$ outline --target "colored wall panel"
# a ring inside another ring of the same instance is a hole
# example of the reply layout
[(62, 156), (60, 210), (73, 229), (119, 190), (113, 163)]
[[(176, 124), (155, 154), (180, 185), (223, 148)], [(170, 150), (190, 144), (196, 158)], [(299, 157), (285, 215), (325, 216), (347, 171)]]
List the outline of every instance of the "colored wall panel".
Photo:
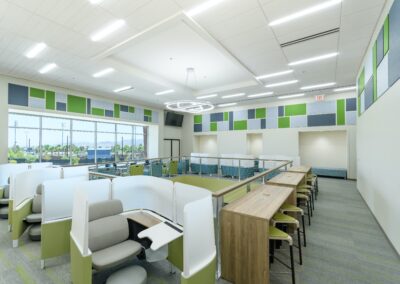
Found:
[(144, 115), (147, 116), (152, 116), (152, 111), (148, 109), (144, 109)]
[(45, 99), (45, 91), (41, 89), (34, 88), (30, 88), (30, 96), (33, 97), (43, 99)]
[(265, 118), (266, 118), (266, 108), (257, 108), (256, 111), (256, 118), (260, 119)]
[(46, 91), (46, 109), (51, 110), (55, 110), (56, 105), (55, 96), (55, 92), (50, 91)]
[(383, 59), (378, 68), (377, 73), (377, 96), (379, 97), (384, 94), (389, 87), (388, 68), (388, 55), (386, 55)]
[(229, 112), (229, 130), (233, 130), (233, 125), (234, 127), (233, 122), (233, 112)]
[(278, 127), (281, 128), (290, 128), (290, 118), (288, 117), (280, 117), (278, 121)]
[(247, 129), (250, 130), (257, 130), (261, 129), (261, 120), (259, 119), (249, 119), (247, 123)]
[(135, 107), (129, 106), (128, 108), (128, 112), (131, 113), (135, 113)]
[(114, 112), (109, 110), (105, 110), (104, 113), (106, 117), (114, 117)]
[(67, 107), (65, 103), (57, 102), (56, 106), (56, 110), (59, 111), (67, 112), (66, 111)]
[(305, 103), (304, 104), (286, 105), (285, 108), (285, 116), (289, 116), (306, 115), (307, 113), (307, 107)]
[(375, 102), (377, 98), (377, 45), (376, 42), (373, 48), (373, 101)]
[(234, 130), (247, 130), (247, 120), (242, 120), (240, 121), (234, 121)]
[(229, 131), (229, 122), (227, 121), (223, 121), (221, 122), (217, 122), (217, 130), (220, 131)]
[(279, 108), (277, 107), (270, 107), (272, 108), (267, 108), (267, 118), (278, 118)]
[(120, 118), (120, 105), (118, 104), (114, 104), (114, 114), (115, 118)]
[(283, 117), (285, 115), (284, 112), (284, 106), (279, 106), (278, 109), (278, 115), (279, 117)]
[(15, 105), (28, 107), (29, 103), (29, 91), (28, 87), (12, 84), (8, 84), (8, 103), (12, 105)]
[(356, 111), (357, 109), (357, 103), (356, 98), (349, 98), (347, 99), (346, 100), (346, 111)]
[(29, 107), (33, 108), (42, 109), (44, 110), (46, 107), (46, 103), (45, 99), (33, 97), (29, 97)]
[(349, 111), (347, 112), (346, 113), (346, 125), (355, 125), (356, 123), (357, 112), (355, 111)]
[(400, 25), (400, 1), (394, 1), (394, 2), (389, 14), (389, 23), (390, 21), (389, 30), (389, 43), (390, 49), (388, 54), (389, 56), (389, 86), (391, 87), (400, 77), (400, 64), (397, 63), (400, 62), (400, 29), (398, 28)]
[(322, 102), (317, 102), (309, 103), (307, 106), (307, 113), (308, 115), (327, 114), (336, 112), (336, 102), (334, 101), (320, 101)]
[(248, 114), (247, 110), (240, 110), (238, 111), (234, 111), (233, 114), (233, 119), (234, 121), (247, 120), (248, 118)]
[(377, 64), (379, 65), (382, 60), (384, 56), (384, 32), (383, 27), (378, 35), (378, 37), (376, 43), (376, 48)]
[(194, 118), (194, 123), (197, 124), (201, 124), (202, 122), (202, 115), (195, 115)]
[(194, 124), (194, 132), (202, 132), (202, 125), (200, 124)]
[(273, 118), (267, 117), (266, 120), (266, 129), (274, 129), (278, 128), (278, 117), (271, 117)]
[(266, 119), (261, 119), (261, 129), (266, 129)]
[(91, 104), (91, 100), (89, 97), (87, 100), (86, 110), (87, 108), (87, 114), (91, 114), (91, 108), (92, 108)]
[(225, 121), (229, 121), (229, 113), (228, 112), (224, 112), (224, 116), (223, 120)]
[(358, 94), (360, 94), (364, 91), (365, 83), (365, 69), (363, 69), (358, 79)]
[(248, 119), (254, 119), (255, 117), (255, 109), (249, 109), (248, 112)]
[(307, 127), (307, 116), (291, 116), (290, 119), (290, 127), (292, 128), (296, 128)]
[(322, 114), (320, 115), (309, 115), (308, 118), (308, 125), (309, 127), (326, 126), (335, 126), (336, 124), (336, 114)]
[[(77, 96), (69, 95), (67, 97), (67, 111), (70, 112), (84, 114), (86, 114), (86, 98)], [(92, 112), (93, 114), (93, 110), (92, 108)]]
[(337, 109), (336, 113), (337, 115), (337, 125), (345, 125), (346, 121), (345, 120), (345, 100), (343, 99), (339, 100), (337, 100)]
[(210, 117), (210, 121), (213, 122), (223, 121), (223, 114), (222, 112), (220, 113), (212, 113)]
[(390, 46), (389, 45), (389, 23), (389, 16), (387, 16), (387, 17), (384, 24), (384, 54), (386, 55), (389, 50)]
[(373, 95), (374, 81), (372, 77), (367, 83), (365, 89), (365, 110), (367, 110), (374, 102), (374, 93)]
[(217, 122), (211, 122), (210, 125), (210, 131), (217, 131)]
[(98, 116), (105, 116), (105, 110), (103, 109), (96, 108), (92, 108), (92, 114)]

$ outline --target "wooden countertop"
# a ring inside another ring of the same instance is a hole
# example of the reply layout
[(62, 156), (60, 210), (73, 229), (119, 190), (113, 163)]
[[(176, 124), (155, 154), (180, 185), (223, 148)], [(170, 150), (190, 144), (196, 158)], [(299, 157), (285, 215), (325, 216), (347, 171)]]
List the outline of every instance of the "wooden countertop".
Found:
[(150, 214), (142, 211), (136, 211), (138, 212), (133, 212), (126, 215), (124, 216), (127, 218), (137, 222), (138, 223), (148, 228), (149, 228), (163, 222)]
[(222, 208), (222, 210), (227, 211), (231, 211), (239, 214), (251, 216), (257, 218), (263, 219), (270, 220), (274, 214), (278, 211), (281, 206), (288, 198), (294, 190), (293, 188), (279, 186), (269, 185), (260, 185), (259, 187), (244, 196), (244, 197), (237, 200)]
[(287, 171), (290, 172), (307, 173), (309, 173), (311, 171), (311, 167), (310, 166), (306, 166), (302, 165), (300, 166), (294, 166), (288, 169)]
[(284, 172), (283, 172), (268, 181), (267, 184), (270, 184), (284, 186), (296, 187), (301, 183), (305, 176), (305, 174), (304, 173)]

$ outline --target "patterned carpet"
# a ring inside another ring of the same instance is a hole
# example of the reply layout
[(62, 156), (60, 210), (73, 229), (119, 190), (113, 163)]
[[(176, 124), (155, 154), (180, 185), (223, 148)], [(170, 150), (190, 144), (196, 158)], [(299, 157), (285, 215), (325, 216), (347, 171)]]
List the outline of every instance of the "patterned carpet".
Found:
[[(348, 283), (355, 284), (400, 283), (400, 258), (391, 246), (356, 189), (356, 182), (331, 179), (320, 179), (320, 193), (311, 227), (307, 228), (307, 247), (303, 251), (304, 266), (296, 265), (296, 283), (311, 284), (342, 284)], [(20, 242), (20, 247), (16, 249), (11, 249), (11, 237), (7, 230), (7, 221), (0, 220), (0, 283), (70, 283), (69, 268), (69, 257), (58, 258), (46, 261), (46, 270), (40, 270), (40, 243), (29, 241), (25, 234)], [(174, 274), (169, 273), (170, 268), (167, 261), (155, 264), (138, 263), (146, 268), (149, 276), (148, 283), (153, 284), (160, 284), (179, 283), (179, 271)], [(272, 267), (271, 283), (276, 284), (291, 283), (291, 278), (286, 268), (275, 262)], [(110, 273), (106, 273), (94, 276), (94, 283), (103, 283)], [(277, 254), (280, 259), (287, 260), (287, 251), (284, 246)], [(220, 279), (219, 284), (228, 283)], [(297, 248), (294, 254), (297, 258)]]

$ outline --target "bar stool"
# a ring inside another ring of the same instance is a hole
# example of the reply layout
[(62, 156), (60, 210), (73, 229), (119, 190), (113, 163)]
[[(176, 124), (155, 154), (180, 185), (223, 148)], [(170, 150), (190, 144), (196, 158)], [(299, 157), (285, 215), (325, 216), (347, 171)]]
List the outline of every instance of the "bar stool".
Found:
[[(292, 281), (293, 284), (295, 284), (295, 270), (293, 252), (293, 241), (292, 237), (288, 234), (284, 232), (273, 226), (269, 226), (269, 236), (271, 252), (270, 257), (270, 262), (272, 263), (274, 259), (278, 260), (281, 263), (290, 269), (291, 269)], [(288, 242), (289, 246), (290, 254), (290, 266), (289, 266), (274, 256), (274, 249), (275, 241), (284, 241)]]
[(315, 208), (314, 202), (314, 198), (313, 191), (308, 187), (310, 186), (302, 185), (297, 188), (297, 193), (304, 194), (308, 196), (310, 200), (311, 209), (311, 216), (313, 216), (313, 211)]
[(271, 221), (272, 221), (272, 225), (275, 226), (278, 224), (289, 225), (294, 225), (296, 228), (298, 236), (298, 240), (299, 258), (299, 262), (301, 266), (302, 264), (302, 256), (301, 241), (301, 237), (299, 221), (297, 219), (285, 214), (280, 213), (278, 212), (279, 213), (275, 213)]
[(301, 206), (302, 205), (307, 207), (307, 213), (308, 217), (309, 225), (311, 225), (311, 217), (309, 197), (307, 195), (299, 193), (297, 193), (297, 206)]
[(318, 180), (318, 176), (312, 173), (310, 174), (308, 174), (306, 178), (307, 183), (308, 183), (315, 189), (315, 193), (316, 193), (315, 199), (317, 199), (317, 196), (319, 191)]
[(302, 208), (286, 203), (284, 203), (279, 210), (281, 214), (282, 212), (283, 214), (290, 213), (294, 213), (299, 214), (301, 215), (303, 235), (303, 239), (304, 247), (306, 247), (306, 231), (305, 224), (304, 211)]

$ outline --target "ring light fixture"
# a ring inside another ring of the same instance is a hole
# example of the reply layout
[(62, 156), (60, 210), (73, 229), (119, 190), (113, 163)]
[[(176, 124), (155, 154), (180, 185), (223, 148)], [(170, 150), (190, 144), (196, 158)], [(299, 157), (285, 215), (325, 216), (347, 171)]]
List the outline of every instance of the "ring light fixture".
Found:
[(213, 110), (214, 109), (214, 105), (209, 102), (200, 101), (196, 101), (184, 100), (183, 101), (179, 101), (167, 102), (165, 104), (166, 108), (173, 111), (180, 112), (194, 113), (195, 114)]

